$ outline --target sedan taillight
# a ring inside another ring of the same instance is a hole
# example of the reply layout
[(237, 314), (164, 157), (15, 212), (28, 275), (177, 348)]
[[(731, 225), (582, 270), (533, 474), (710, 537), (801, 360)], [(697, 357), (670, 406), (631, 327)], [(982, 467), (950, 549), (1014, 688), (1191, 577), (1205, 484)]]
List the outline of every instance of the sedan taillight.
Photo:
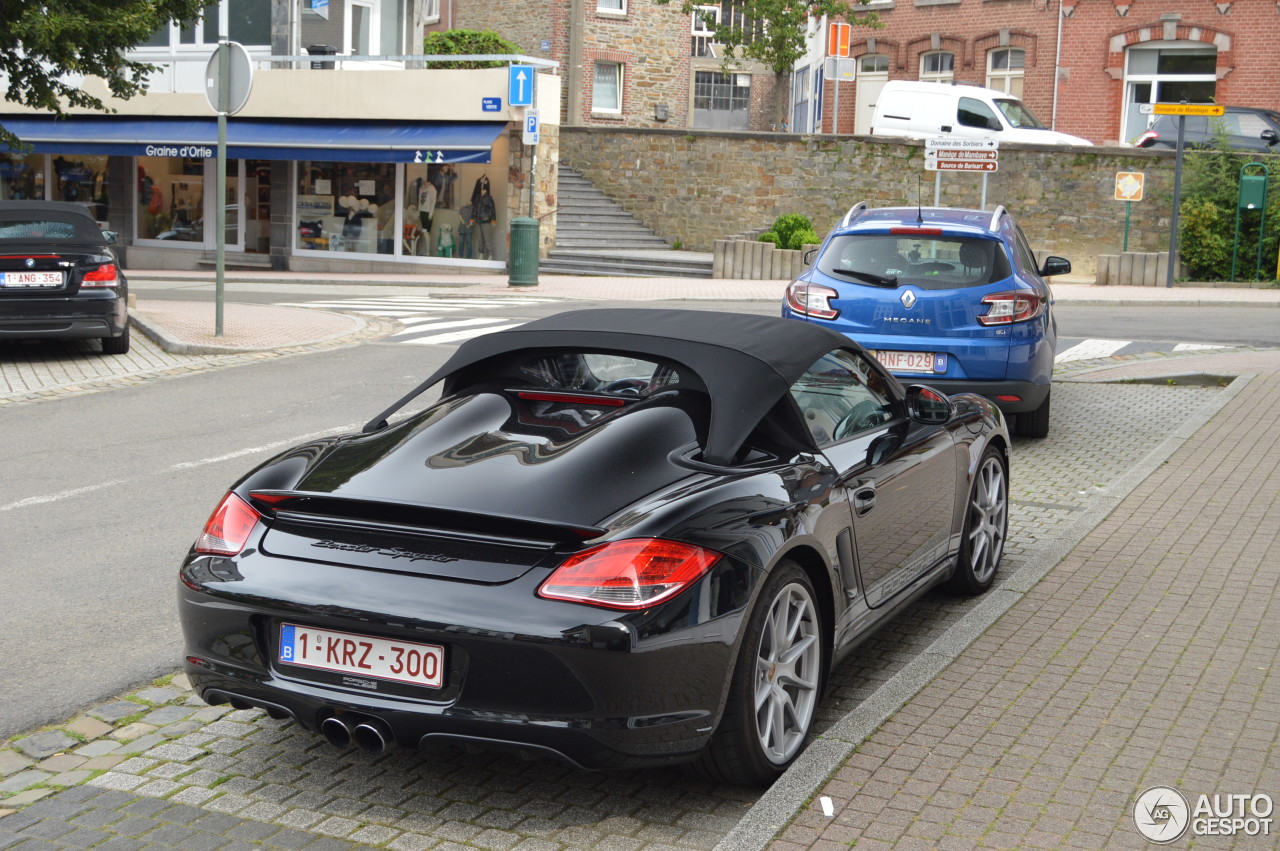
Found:
[(114, 287), (118, 285), (118, 273), (116, 265), (112, 263), (107, 263), (92, 271), (84, 274), (81, 284), (81, 288), (96, 287)]
[(723, 557), (720, 553), (685, 543), (650, 538), (618, 541), (597, 546), (572, 556), (553, 572), (538, 590), (539, 596), (550, 599), (563, 600), (622, 610), (643, 609), (675, 596), (703, 575)]
[(838, 298), (839, 294), (834, 288), (805, 282), (798, 281), (791, 284), (786, 290), (785, 299), (789, 308), (800, 314), (826, 320), (835, 320), (840, 314), (839, 310), (831, 306), (831, 302)]
[(1044, 301), (1037, 294), (1024, 291), (1015, 291), (988, 295), (981, 300), (990, 307), (987, 313), (976, 317), (980, 323), (987, 326), (1010, 324), (1026, 321), (1039, 316), (1043, 309)]
[(208, 520), (201, 535), (195, 545), (195, 552), (219, 555), (236, 555), (242, 551), (261, 516), (252, 506), (233, 492), (228, 492)]

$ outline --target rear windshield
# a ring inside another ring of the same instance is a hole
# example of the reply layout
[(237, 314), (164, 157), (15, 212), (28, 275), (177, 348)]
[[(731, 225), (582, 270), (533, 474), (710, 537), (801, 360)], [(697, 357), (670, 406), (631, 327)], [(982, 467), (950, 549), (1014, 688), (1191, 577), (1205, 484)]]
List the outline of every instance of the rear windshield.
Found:
[(21, 216), (11, 212), (7, 214), (0, 214), (0, 240), (35, 241), (65, 241), (101, 243), (105, 240), (95, 222), (87, 218), (45, 214)]
[(617, 394), (627, 396), (647, 397), (667, 389), (675, 389), (680, 383), (680, 375), (670, 366), (629, 356), (604, 353), (560, 353), (538, 357), (521, 364), (520, 374), (534, 386), (551, 390)]
[(886, 286), (910, 284), (926, 289), (944, 289), (982, 286), (1002, 280), (1011, 275), (1010, 263), (1001, 241), (976, 237), (850, 234), (834, 237), (818, 261), (819, 270), (829, 276), (840, 280), (874, 286), (876, 282), (858, 278), (853, 272), (879, 277)]

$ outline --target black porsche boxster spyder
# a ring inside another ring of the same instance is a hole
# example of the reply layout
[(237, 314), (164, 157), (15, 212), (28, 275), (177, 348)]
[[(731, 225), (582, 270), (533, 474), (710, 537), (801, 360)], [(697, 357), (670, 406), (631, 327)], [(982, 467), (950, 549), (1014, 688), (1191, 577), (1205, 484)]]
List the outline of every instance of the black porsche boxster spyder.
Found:
[[(541, 751), (585, 768), (638, 767), (696, 760), (711, 777), (741, 784), (769, 783), (802, 751), (830, 668), (888, 618), (936, 584), (974, 595), (993, 584), (1007, 534), (1009, 435), (1002, 413), (979, 396), (902, 385), (848, 337), (815, 325), (769, 317), (692, 310), (604, 309), (567, 312), (467, 341), (437, 371), (358, 433), (316, 441), (285, 452), (247, 474), (223, 497), (181, 568), (179, 592), (188, 674), (206, 702), (258, 707), (320, 733), (333, 745), (371, 750), (455, 742)], [(413, 414), (402, 410), (438, 382), (440, 399)]]

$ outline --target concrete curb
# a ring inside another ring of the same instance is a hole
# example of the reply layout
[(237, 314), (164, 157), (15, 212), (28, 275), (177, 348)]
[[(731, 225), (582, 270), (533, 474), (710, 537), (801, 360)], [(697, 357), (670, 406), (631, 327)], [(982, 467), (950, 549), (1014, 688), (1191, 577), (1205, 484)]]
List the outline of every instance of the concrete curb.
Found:
[(1121, 501), (1242, 391), (1255, 376), (1242, 374), (1210, 401), (1201, 406), (1175, 433), (1164, 440), (1110, 487), (1107, 496), (1094, 502), (1074, 520), (1063, 535), (1047, 539), (1026, 555), (1024, 565), (997, 585), (935, 642), (812, 743), (795, 763), (766, 791), (725, 838), (715, 846), (715, 851), (763, 851), (781, 830), (800, 813), (816, 793), (862, 743), (906, 703), (950, 665), (968, 647), (1044, 577), (1099, 524), (1117, 508)]
[(227, 346), (192, 343), (180, 340), (172, 336), (162, 327), (135, 309), (129, 308), (130, 323), (167, 353), (185, 355), (210, 355), (241, 354), (286, 349), (296, 346), (318, 345), (343, 339), (363, 333), (369, 325), (363, 317), (348, 313), (341, 314), (353, 321), (354, 327), (332, 334), (309, 340), (262, 346)]

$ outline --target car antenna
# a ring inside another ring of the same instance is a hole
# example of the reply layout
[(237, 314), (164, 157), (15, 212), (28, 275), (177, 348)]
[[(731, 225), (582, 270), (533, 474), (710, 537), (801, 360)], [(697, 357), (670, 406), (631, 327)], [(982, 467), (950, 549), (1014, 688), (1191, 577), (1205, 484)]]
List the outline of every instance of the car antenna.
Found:
[(922, 176), (917, 172), (917, 218), (916, 222), (919, 227), (923, 225), (922, 207), (921, 204), (922, 190)]

